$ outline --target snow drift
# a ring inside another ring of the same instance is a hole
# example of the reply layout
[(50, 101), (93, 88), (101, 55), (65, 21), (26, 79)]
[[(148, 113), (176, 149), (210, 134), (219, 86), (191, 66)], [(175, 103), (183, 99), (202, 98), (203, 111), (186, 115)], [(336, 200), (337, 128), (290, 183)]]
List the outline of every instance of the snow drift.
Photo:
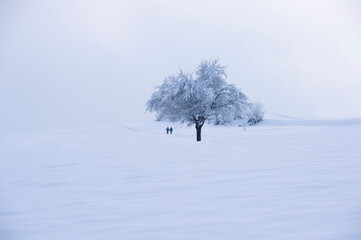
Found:
[(361, 121), (302, 121), (283, 118), (268, 120), (257, 126), (250, 127), (245, 131), (235, 126), (206, 126), (204, 142), (194, 143), (194, 129), (175, 127), (173, 135), (165, 134), (166, 123), (147, 123), (116, 126), (0, 136), (0, 238), (9, 240), (48, 239), (202, 239), (267, 239), (282, 240), (297, 239), (301, 240), (360, 239), (361, 197)]

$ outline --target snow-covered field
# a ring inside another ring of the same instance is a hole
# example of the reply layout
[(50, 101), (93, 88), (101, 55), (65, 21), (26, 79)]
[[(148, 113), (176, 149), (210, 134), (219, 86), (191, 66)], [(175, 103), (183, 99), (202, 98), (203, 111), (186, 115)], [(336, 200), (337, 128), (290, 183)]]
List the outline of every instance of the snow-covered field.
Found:
[(361, 120), (327, 121), (307, 121), (287, 119), (280, 116), (254, 127), (250, 127), (245, 131), (238, 126), (220, 127), (205, 125), (202, 130), (202, 142), (195, 142), (195, 128), (176, 127), (173, 135), (165, 135), (166, 123), (147, 123), (39, 133), (13, 134), (0, 137), (0, 239), (8, 240), (95, 239), (143, 240), (198, 239), (209, 240), (213, 239), (332, 240), (361, 240)]

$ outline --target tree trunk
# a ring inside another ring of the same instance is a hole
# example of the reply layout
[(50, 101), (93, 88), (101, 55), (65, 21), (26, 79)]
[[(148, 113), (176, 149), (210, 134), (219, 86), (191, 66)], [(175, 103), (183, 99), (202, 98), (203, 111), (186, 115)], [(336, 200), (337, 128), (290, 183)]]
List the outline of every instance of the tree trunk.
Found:
[(200, 125), (196, 124), (197, 137), (197, 141), (201, 141), (201, 129), (203, 125)]
[(195, 127), (197, 131), (197, 141), (201, 141), (201, 129), (205, 121), (205, 117), (201, 116), (197, 116), (196, 118), (194, 115), (193, 119), (196, 126)]

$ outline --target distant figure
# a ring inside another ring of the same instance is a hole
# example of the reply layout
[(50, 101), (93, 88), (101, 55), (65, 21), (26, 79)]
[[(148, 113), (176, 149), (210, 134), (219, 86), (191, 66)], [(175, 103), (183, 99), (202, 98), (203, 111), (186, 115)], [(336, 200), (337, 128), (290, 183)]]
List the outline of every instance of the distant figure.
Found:
[(166, 129), (167, 134), (168, 134), (170, 130), (168, 126)]
[(171, 126), (169, 130), (170, 132), (171, 135), (173, 131), (173, 128)]

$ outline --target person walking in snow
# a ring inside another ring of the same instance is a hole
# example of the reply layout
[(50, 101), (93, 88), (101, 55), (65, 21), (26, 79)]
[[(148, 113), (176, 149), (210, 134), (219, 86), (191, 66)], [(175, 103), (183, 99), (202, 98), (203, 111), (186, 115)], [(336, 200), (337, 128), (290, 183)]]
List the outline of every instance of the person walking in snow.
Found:
[(171, 135), (173, 131), (173, 128), (171, 126), (169, 130), (170, 132)]
[(167, 134), (168, 134), (170, 130), (168, 126), (166, 129)]

